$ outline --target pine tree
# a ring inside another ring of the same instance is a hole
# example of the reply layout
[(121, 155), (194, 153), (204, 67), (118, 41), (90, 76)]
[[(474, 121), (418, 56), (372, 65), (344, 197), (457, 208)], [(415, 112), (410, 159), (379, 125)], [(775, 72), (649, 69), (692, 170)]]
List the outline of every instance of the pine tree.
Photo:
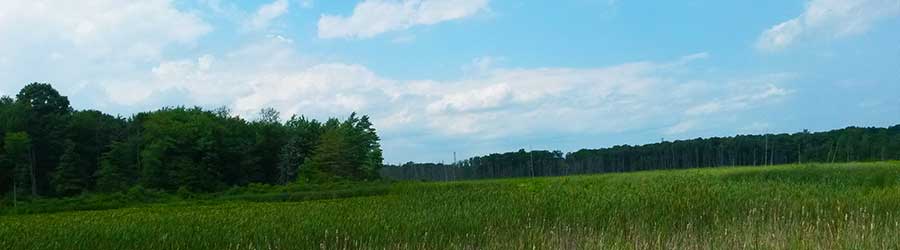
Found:
[(115, 142), (110, 147), (110, 151), (103, 154), (97, 174), (97, 189), (101, 191), (111, 192), (124, 190), (129, 187), (135, 182), (135, 178), (138, 174), (136, 168), (135, 147), (129, 143)]
[(77, 194), (84, 191), (87, 183), (87, 175), (81, 167), (84, 165), (83, 160), (80, 155), (76, 150), (76, 143), (67, 140), (63, 154), (60, 159), (60, 162), (53, 175), (52, 182), (54, 188), (58, 194), (67, 195)]
[(309, 182), (324, 182), (331, 181), (335, 179), (352, 178), (352, 172), (353, 164), (349, 156), (345, 133), (341, 128), (327, 130), (322, 136), (319, 145), (315, 150), (311, 158), (305, 161), (298, 171), (301, 178)]

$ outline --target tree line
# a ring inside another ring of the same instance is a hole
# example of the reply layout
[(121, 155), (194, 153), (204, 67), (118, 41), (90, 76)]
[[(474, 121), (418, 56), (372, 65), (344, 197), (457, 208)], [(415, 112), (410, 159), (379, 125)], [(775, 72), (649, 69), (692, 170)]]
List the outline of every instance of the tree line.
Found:
[(59, 94), (50, 84), (33, 83), (26, 86), (14, 97), (3, 96), (0, 102), (0, 193), (39, 197), (71, 196), (87, 192), (116, 192), (136, 186), (167, 191), (185, 189), (192, 192), (212, 192), (252, 183), (285, 184), (297, 181), (309, 182), (357, 181), (378, 179), (383, 159), (378, 137), (368, 117), (354, 114), (343, 120), (332, 118), (324, 122), (296, 115), (281, 123), (278, 112), (273, 109), (262, 109), (258, 119), (250, 121), (230, 114), (226, 107), (208, 111), (201, 108), (170, 107), (148, 112), (142, 112), (129, 117), (114, 116), (94, 110), (73, 110), (67, 97)]
[(895, 160), (900, 159), (900, 124), (886, 128), (875, 128), (851, 127), (824, 132), (813, 133), (806, 131), (790, 134), (741, 135), (730, 137), (699, 138), (690, 140), (668, 141), (638, 146), (623, 145), (599, 149), (584, 149), (564, 154), (560, 151), (520, 151), (479, 156), (450, 164), (420, 163), (411, 162), (400, 165), (389, 165), (382, 169), (382, 176), (404, 180), (429, 180), (436, 181), (541, 176), (552, 176), (649, 170), (733, 166), (763, 166), (767, 165), (816, 162), (821, 163)]

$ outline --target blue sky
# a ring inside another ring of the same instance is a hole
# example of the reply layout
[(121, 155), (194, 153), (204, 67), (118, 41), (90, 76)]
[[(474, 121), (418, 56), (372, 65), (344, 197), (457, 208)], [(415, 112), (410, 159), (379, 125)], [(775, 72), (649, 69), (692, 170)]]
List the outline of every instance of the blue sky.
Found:
[(49, 82), (70, 98), (76, 109), (94, 109), (121, 115), (173, 105), (231, 108), (233, 113), (252, 120), (261, 107), (277, 108), (285, 118), (297, 113), (321, 119), (357, 112), (373, 116), (389, 163), (412, 161), (450, 161), (454, 150), (460, 158), (523, 148), (572, 150), (680, 139), (752, 133), (814, 131), (851, 126), (886, 126), (900, 123), (900, 0), (633, 1), (615, 0), (523, 1), (479, 0), (372, 0), (350, 1), (294, 0), (238, 1), (213, 0), (81, 1), (11, 1), (0, 4), (0, 94), (13, 95), (27, 82)]

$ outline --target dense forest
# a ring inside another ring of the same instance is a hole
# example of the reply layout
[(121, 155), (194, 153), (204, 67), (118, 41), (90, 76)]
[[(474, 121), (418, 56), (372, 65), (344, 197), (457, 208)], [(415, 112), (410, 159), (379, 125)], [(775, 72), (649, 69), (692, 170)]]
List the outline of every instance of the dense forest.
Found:
[(451, 164), (419, 163), (408, 163), (398, 166), (389, 165), (382, 169), (382, 176), (395, 179), (434, 180), (454, 180), (583, 174), (648, 170), (732, 166), (759, 166), (779, 164), (817, 162), (826, 163), (841, 162), (893, 160), (900, 159), (900, 124), (887, 128), (866, 128), (852, 127), (824, 132), (811, 133), (807, 131), (790, 134), (742, 135), (731, 137), (700, 138), (635, 146), (624, 145), (601, 149), (585, 149), (565, 154), (559, 151), (530, 151), (520, 150), (516, 152), (499, 153), (475, 157)]
[(20, 196), (45, 197), (69, 196), (90, 192), (113, 192), (136, 186), (167, 191), (211, 192), (251, 183), (284, 184), (297, 181), (306, 182), (356, 181), (378, 179), (383, 160), (378, 137), (368, 117), (352, 114), (344, 120), (332, 118), (322, 122), (295, 115), (284, 123), (280, 122), (278, 112), (273, 109), (262, 109), (258, 119), (250, 121), (231, 115), (227, 109), (205, 110), (199, 108), (171, 107), (149, 112), (142, 112), (126, 118), (114, 116), (93, 110), (73, 110), (67, 97), (59, 94), (50, 84), (34, 83), (26, 86), (14, 97), (0, 97), (0, 194), (16, 193)]

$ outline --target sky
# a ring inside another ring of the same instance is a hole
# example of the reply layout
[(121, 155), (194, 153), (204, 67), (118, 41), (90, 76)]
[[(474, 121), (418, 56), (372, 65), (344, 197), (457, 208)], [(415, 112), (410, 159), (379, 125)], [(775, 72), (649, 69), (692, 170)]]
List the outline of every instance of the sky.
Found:
[(93, 109), (124, 116), (168, 106), (228, 107), (232, 113), (252, 121), (261, 108), (276, 108), (284, 120), (295, 114), (320, 119), (348, 116), (353, 111), (371, 116), (380, 136), (387, 164), (411, 161), (450, 162), (455, 151), (459, 158), (522, 149), (573, 150), (703, 137), (827, 130), (851, 126), (888, 126), (900, 123), (900, 0), (751, 0), (727, 1), (572, 0), (550, 1), (472, 0), (364, 0), (348, 1), (300, 0), (233, 1), (217, 0), (84, 0), (78, 1), (0, 0), (0, 95), (14, 95), (28, 82), (48, 82), (69, 98), (75, 109)]

